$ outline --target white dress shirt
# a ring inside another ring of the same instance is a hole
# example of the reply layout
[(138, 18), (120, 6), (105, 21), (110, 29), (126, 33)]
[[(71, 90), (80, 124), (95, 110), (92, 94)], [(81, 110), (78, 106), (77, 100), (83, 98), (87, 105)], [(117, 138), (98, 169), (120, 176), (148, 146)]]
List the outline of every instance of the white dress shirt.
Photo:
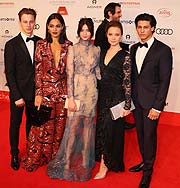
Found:
[(144, 46), (140, 48), (139, 46), (136, 53), (136, 61), (138, 72), (139, 73), (140, 73), (143, 62), (145, 57), (147, 53), (154, 41), (154, 37), (152, 37), (147, 41), (148, 47), (149, 48), (144, 47)]
[[(34, 41), (30, 40), (31, 41), (26, 42), (27, 37), (30, 37), (28, 36), (27, 36), (23, 33), (21, 31), (21, 35), (26, 45), (30, 55), (32, 62), (33, 64), (34, 58)], [(30, 36), (32, 37), (35, 35)]]

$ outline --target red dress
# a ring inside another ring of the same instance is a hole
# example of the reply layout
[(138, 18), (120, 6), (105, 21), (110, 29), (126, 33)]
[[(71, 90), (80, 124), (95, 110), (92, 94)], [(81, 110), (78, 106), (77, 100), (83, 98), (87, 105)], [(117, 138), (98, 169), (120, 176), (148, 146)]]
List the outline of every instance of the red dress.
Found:
[(65, 99), (67, 95), (67, 83), (66, 68), (67, 54), (68, 46), (72, 44), (70, 41), (65, 41), (65, 43), (61, 45), (61, 50), (60, 61), (58, 67), (56, 68), (53, 56), (50, 45), (46, 40), (40, 40), (37, 44), (35, 56), (35, 71), (36, 95), (43, 96), (43, 104), (52, 107), (53, 109), (51, 113), (51, 117), (49, 121), (39, 127), (32, 126), (29, 135), (27, 143), (27, 148), (26, 155), (22, 159), (23, 163), (23, 167), (28, 171), (34, 171), (40, 166), (48, 162), (55, 157), (59, 147), (64, 131), (66, 120), (67, 113), (64, 107)]

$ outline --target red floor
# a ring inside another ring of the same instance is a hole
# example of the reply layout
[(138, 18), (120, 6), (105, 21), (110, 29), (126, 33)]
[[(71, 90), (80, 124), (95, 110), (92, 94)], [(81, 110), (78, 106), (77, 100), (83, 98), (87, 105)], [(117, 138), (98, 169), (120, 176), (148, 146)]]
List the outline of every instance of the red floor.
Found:
[[(121, 188), (138, 188), (138, 185), (141, 178), (141, 172), (137, 173), (132, 173), (128, 172), (128, 168), (137, 163), (140, 162), (140, 156), (137, 143), (136, 133), (136, 129), (127, 130), (125, 137), (125, 157), (126, 171), (122, 173), (109, 172), (106, 178), (102, 180), (94, 180), (92, 179), (86, 182), (74, 182), (62, 181), (55, 179), (51, 179), (45, 174), (46, 166), (40, 168), (35, 172), (29, 173), (22, 169), (21, 167), (19, 171), (14, 171), (10, 168), (9, 141), (8, 133), (9, 123), (9, 103), (0, 101), (0, 152), (0, 187), (5, 188), (63, 188), (112, 188), (116, 187)], [(171, 114), (167, 113), (160, 122), (158, 130), (158, 142), (157, 157), (155, 165), (154, 172), (152, 179), (151, 188), (180, 188), (180, 161), (179, 163), (180, 155), (180, 123), (179, 125), (180, 117), (176, 114)], [(21, 156), (25, 150), (25, 136), (24, 121), (21, 128), (20, 146)], [(94, 176), (98, 169), (99, 164), (97, 163), (93, 171), (92, 177)]]

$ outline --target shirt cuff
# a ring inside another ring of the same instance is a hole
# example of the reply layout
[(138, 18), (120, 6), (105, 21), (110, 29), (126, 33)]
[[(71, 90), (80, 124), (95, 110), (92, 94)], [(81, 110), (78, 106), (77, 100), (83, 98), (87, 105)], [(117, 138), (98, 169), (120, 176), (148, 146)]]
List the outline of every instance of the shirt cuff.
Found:
[(161, 111), (157, 110), (153, 108), (152, 107), (153, 110), (159, 113), (161, 113)]

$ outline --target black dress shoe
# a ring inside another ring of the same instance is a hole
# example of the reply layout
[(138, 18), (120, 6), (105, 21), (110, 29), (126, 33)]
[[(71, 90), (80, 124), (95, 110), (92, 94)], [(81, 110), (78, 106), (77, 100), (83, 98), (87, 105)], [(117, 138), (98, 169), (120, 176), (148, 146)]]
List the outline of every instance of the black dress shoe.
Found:
[(130, 172), (138, 172), (142, 170), (144, 165), (143, 161), (142, 163), (141, 163), (130, 168), (129, 169)]
[(124, 124), (124, 128), (127, 129), (131, 129), (135, 127), (135, 125), (136, 124), (132, 123), (125, 122)]
[(151, 176), (143, 176), (140, 182), (139, 187), (140, 188), (149, 188), (149, 187), (151, 180)]
[(18, 170), (20, 166), (18, 156), (16, 155), (12, 155), (11, 162), (11, 166), (13, 170)]

